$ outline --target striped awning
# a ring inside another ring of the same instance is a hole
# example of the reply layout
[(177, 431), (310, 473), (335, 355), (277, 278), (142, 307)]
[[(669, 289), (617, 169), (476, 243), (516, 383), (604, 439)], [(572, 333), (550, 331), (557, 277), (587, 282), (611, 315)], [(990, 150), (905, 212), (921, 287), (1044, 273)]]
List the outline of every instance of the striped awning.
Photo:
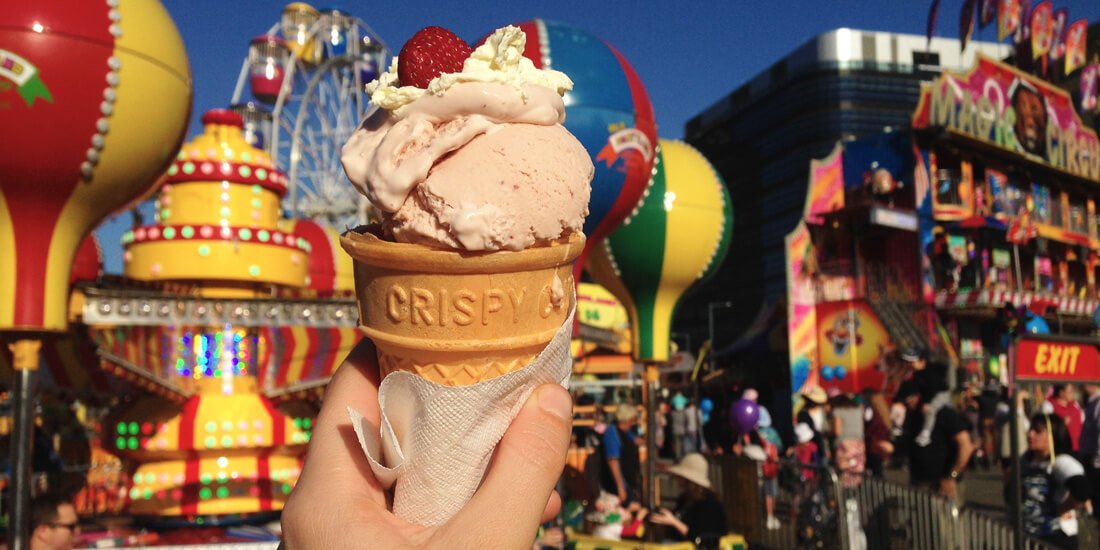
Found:
[(1091, 316), (1100, 304), (1100, 301), (1063, 296), (1043, 293), (993, 290), (986, 289), (982, 290), (963, 291), (954, 293), (943, 291), (938, 292), (935, 297), (935, 307), (943, 309), (982, 308), (1001, 308), (1007, 303), (1011, 303), (1017, 306), (1029, 306), (1033, 304), (1042, 302), (1057, 307), (1058, 312), (1065, 315), (1084, 316)]
[[(246, 329), (248, 352), (240, 357), (246, 364), (243, 372), (256, 375), (262, 392), (272, 398), (293, 399), (297, 392), (323, 387), (338, 366), (364, 335), (357, 327), (268, 326)], [(178, 393), (189, 394), (193, 385), (192, 375), (199, 370), (195, 362), (202, 359), (193, 351), (193, 339), (224, 331), (217, 327), (189, 326), (118, 326), (114, 327), (94, 327), (90, 330), (103, 358), (131, 371), (138, 369), (141, 376), (157, 380), (161, 385)]]
[(364, 336), (359, 327), (318, 327), (285, 326), (281, 327), (265, 327), (261, 329), (261, 337), (271, 344), (261, 347), (261, 358), (257, 375), (264, 393), (282, 393), (295, 387), (316, 385), (325, 383), (352, 349)]
[[(117, 380), (101, 368), (100, 359), (96, 353), (95, 345), (89, 338), (86, 328), (81, 325), (72, 325), (69, 332), (57, 335), (44, 336), (40, 354), (39, 373), (39, 384), (43, 391), (67, 390), (79, 395), (109, 394), (115, 393), (126, 386), (121, 380)], [(9, 388), (13, 380), (12, 355), (7, 345), (11, 339), (10, 335), (7, 340), (0, 342), (0, 388)]]

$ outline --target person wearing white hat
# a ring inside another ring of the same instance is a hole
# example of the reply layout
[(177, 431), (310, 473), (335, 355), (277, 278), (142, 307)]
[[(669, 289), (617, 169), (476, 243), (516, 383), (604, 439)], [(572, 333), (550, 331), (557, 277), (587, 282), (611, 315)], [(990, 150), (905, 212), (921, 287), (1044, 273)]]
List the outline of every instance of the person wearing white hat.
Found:
[(680, 539), (699, 543), (704, 540), (716, 540), (726, 534), (726, 521), (724, 509), (713, 491), (709, 475), (709, 466), (705, 457), (698, 453), (691, 453), (686, 455), (675, 465), (669, 468), (667, 473), (672, 475), (678, 480), (681, 491), (674, 513), (664, 507), (649, 516), (651, 522), (670, 527)]
[(828, 401), (828, 397), (824, 389), (819, 386), (815, 386), (801, 395), (805, 404), (796, 417), (796, 423), (806, 423), (813, 432), (813, 441), (820, 456), (826, 460), (830, 458), (829, 449), (826, 445), (825, 435), (827, 415), (826, 406)]

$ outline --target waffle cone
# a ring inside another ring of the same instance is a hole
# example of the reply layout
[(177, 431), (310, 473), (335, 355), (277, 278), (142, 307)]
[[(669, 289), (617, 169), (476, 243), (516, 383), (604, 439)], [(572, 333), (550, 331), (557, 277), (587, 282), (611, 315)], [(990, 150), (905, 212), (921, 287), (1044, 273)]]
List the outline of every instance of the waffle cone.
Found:
[(515, 371), (530, 363), (548, 344), (573, 308), (572, 263), (584, 249), (584, 235), (575, 234), (556, 242), (519, 251), (468, 252), (438, 249), (421, 245), (383, 241), (377, 226), (369, 226), (345, 233), (340, 244), (355, 261), (354, 272), (361, 326), (376, 345), (382, 378), (401, 369), (437, 383), (453, 386), (469, 385)]

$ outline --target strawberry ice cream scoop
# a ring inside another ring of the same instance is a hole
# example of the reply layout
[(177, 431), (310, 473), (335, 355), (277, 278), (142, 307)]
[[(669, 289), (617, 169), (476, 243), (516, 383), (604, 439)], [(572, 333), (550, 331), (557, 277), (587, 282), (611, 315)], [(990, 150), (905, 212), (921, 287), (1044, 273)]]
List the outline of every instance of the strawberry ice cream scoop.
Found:
[(384, 227), (397, 241), (470, 250), (519, 250), (581, 231), (587, 210), (593, 166), (583, 146), (561, 125), (502, 124), (488, 133), (479, 136), (435, 164), (426, 180), (420, 183), (400, 208), (386, 220)]
[[(562, 94), (573, 86), (568, 77), (555, 71), (536, 69), (522, 54), (526, 38), (518, 28), (507, 27), (498, 31), (466, 59), (460, 73), (439, 72), (447, 64), (431, 58), (431, 48), (445, 47), (448, 60), (461, 45), (435, 45), (447, 42), (438, 28), (425, 29), (410, 41), (419, 41), (415, 56), (404, 54), (389, 71), (367, 87), (374, 103), (383, 107), (354, 133), (342, 151), (342, 161), (349, 179), (382, 213), (385, 232), (396, 241), (453, 249), (478, 250), (519, 250), (580, 232), (587, 214), (593, 166), (585, 147), (561, 125), (565, 116)], [(406, 74), (418, 84), (397, 86), (399, 74)], [(397, 63), (419, 64), (399, 68)], [(426, 89), (420, 88), (430, 75)]]

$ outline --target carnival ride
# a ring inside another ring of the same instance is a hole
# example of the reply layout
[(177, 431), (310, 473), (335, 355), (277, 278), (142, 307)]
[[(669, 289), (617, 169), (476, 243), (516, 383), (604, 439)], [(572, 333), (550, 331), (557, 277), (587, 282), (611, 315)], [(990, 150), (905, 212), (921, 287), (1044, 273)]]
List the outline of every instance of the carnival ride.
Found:
[[(289, 193), (283, 206), (291, 218), (322, 220), (335, 228), (353, 227), (367, 221), (367, 200), (355, 191), (344, 174), (340, 160), (341, 147), (360, 124), (374, 109), (363, 89), (365, 84), (376, 78), (389, 56), (387, 47), (365, 22), (345, 11), (334, 8), (318, 10), (302, 1), (285, 6), (280, 21), (272, 25), (266, 33), (252, 39), (241, 68), (231, 103), (245, 121), (245, 133), (255, 146), (265, 149), (280, 167), (287, 171)], [(245, 100), (246, 82), (254, 101)]]
[[(365, 203), (347, 182), (339, 163), (340, 147), (372, 109), (362, 85), (375, 78), (390, 52), (365, 23), (342, 10), (317, 10), (304, 3), (292, 3), (268, 32), (252, 40), (229, 109), (207, 112), (202, 133), (180, 148), (175, 160), (148, 155), (111, 173), (155, 184), (155, 215), (151, 224), (138, 219), (123, 237), (124, 276), (104, 275), (96, 243), (90, 239), (80, 249), (71, 286), (57, 284), (58, 267), (43, 268), (42, 294), (49, 294), (48, 329), (58, 332), (40, 351), (0, 353), (0, 370), (6, 381), (27, 371), (28, 356), (43, 364), (44, 389), (79, 407), (88, 430), (87, 485), (76, 497), (83, 513), (128, 513), (152, 524), (220, 524), (264, 519), (279, 511), (294, 482), (324, 387), (337, 366), (359, 339), (351, 260), (338, 249), (339, 229), (366, 221)], [(596, 166), (592, 213), (585, 228), (594, 248), (627, 218), (663, 250), (676, 247), (661, 228), (676, 226), (665, 219), (643, 223), (649, 203), (687, 213), (692, 191), (668, 183), (681, 200), (669, 199), (659, 157), (653, 112), (642, 83), (622, 55), (600, 38), (562, 24), (535, 20), (520, 24), (532, 38), (527, 53), (537, 64), (573, 74), (581, 92), (571, 92), (569, 128), (588, 148)], [(667, 361), (667, 355), (639, 356), (637, 340), (669, 329), (662, 320), (643, 337), (629, 329), (650, 322), (636, 310), (653, 289), (611, 289), (583, 283), (578, 290), (579, 324), (574, 346), (578, 388), (637, 387), (636, 360)], [(677, 275), (675, 296), (662, 298), (667, 317), (685, 286), (720, 260), (723, 230), (728, 241), (729, 217), (707, 215), (695, 224), (719, 223), (719, 237), (688, 273)], [(115, 158), (93, 137), (95, 155), (73, 169), (95, 182)], [(156, 126), (157, 137), (182, 136), (182, 113)], [(651, 257), (659, 288), (672, 284), (662, 257)], [(75, 236), (103, 215), (66, 221)], [(13, 217), (21, 202), (5, 182), (4, 193)], [(0, 296), (14, 288), (0, 272)], [(0, 331), (13, 324), (0, 306)], [(110, 124), (110, 135), (119, 138), (126, 126)], [(108, 201), (84, 195), (105, 212)], [(592, 423), (606, 409), (591, 406)], [(711, 192), (712, 180), (698, 180)], [(245, 101), (245, 83), (253, 99)], [(621, 380), (595, 379), (606, 374)]]

